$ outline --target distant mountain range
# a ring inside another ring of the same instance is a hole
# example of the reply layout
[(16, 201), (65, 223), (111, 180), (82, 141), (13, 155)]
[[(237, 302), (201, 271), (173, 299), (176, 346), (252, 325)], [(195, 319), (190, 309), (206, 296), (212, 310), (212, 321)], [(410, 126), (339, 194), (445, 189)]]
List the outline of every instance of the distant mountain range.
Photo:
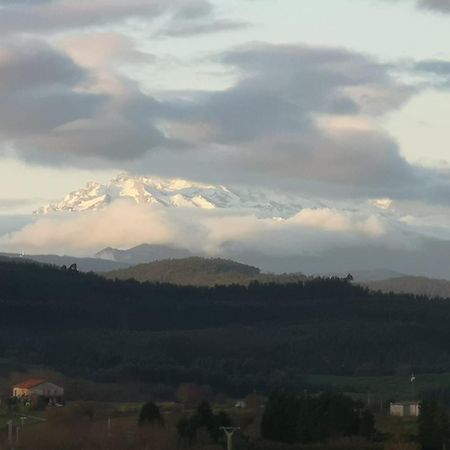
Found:
[(126, 250), (122, 250), (109, 247), (105, 248), (94, 255), (94, 257), (102, 260), (119, 262), (131, 265), (142, 264), (154, 261), (169, 259), (184, 258), (193, 256), (189, 250), (176, 248), (168, 246), (144, 244)]
[(124, 263), (94, 258), (83, 258), (70, 256), (66, 255), (62, 256), (56, 255), (33, 255), (9, 253), (0, 253), (3, 258), (14, 259), (18, 261), (33, 261), (41, 263), (60, 267), (64, 265), (68, 267), (72, 264), (77, 264), (78, 271), (87, 272), (96, 272), (100, 273), (129, 267), (129, 265)]
[(364, 283), (363, 284), (367, 286), (372, 290), (380, 291), (386, 293), (405, 293), (423, 296), (430, 298), (438, 297), (450, 299), (450, 281), (448, 280), (433, 279), (424, 277), (419, 277), (403, 276), (389, 279)]

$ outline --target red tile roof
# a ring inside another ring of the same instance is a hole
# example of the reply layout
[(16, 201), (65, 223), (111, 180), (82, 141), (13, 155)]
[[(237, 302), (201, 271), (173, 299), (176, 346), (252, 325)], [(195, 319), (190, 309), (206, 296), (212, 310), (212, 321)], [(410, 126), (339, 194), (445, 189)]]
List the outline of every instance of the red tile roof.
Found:
[(46, 380), (42, 379), (29, 379), (17, 384), (14, 386), (15, 388), (26, 389), (30, 389), (34, 387), (38, 386), (46, 382)]

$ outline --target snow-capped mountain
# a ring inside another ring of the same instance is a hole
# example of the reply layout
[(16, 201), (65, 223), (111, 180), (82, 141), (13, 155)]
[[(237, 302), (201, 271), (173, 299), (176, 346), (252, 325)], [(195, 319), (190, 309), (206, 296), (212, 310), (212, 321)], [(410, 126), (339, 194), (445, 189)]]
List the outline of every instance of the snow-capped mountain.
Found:
[(262, 218), (286, 219), (295, 215), (303, 209), (334, 208), (344, 211), (371, 213), (382, 215), (394, 213), (395, 207), (391, 199), (377, 199), (364, 201), (356, 205), (343, 202), (335, 202), (331, 205), (319, 199), (308, 199), (293, 195), (265, 190), (252, 190), (248, 188), (227, 187), (222, 185), (213, 185), (179, 179), (168, 179), (145, 177), (135, 177), (125, 174), (121, 174), (106, 184), (90, 182), (84, 187), (65, 196), (63, 200), (45, 205), (34, 211), (34, 214), (44, 214), (60, 212), (75, 212), (100, 210), (118, 199), (126, 199), (141, 205), (161, 205), (167, 207), (211, 209), (218, 209), (223, 208), (243, 211), (248, 210)]
[(170, 207), (212, 209), (222, 208), (247, 209), (256, 210), (261, 217), (279, 217), (286, 218), (294, 215), (305, 207), (319, 207), (318, 203), (277, 194), (245, 189), (234, 189), (219, 185), (211, 185), (178, 179), (166, 179), (143, 177), (133, 177), (123, 173), (107, 184), (102, 184), (95, 182), (89, 182), (85, 187), (70, 193), (61, 201), (48, 204), (34, 211), (35, 214), (45, 214), (55, 212), (75, 212), (101, 209), (117, 199), (130, 199), (138, 204), (159, 205)]

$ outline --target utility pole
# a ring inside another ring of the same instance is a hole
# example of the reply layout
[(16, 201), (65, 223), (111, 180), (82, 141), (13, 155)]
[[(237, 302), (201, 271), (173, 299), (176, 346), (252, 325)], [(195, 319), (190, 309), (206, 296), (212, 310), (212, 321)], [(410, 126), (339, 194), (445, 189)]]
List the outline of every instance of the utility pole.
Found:
[(414, 374), (415, 373), (412, 373), (410, 381), (411, 381), (411, 386), (412, 400), (414, 403), (415, 399), (415, 384), (416, 378)]
[(232, 450), (233, 446), (232, 447), (233, 441), (233, 436), (236, 431), (240, 429), (240, 427), (220, 427), (224, 432), (227, 438), (227, 450)]
[(10, 420), (7, 422), (8, 428), (8, 442), (11, 449), (13, 448), (13, 424), (12, 420)]

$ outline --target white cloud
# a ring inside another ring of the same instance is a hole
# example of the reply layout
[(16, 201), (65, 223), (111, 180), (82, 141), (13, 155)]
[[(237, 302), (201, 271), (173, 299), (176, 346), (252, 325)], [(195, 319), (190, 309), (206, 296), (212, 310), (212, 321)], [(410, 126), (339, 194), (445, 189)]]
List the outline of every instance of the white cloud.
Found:
[(188, 210), (181, 208), (173, 209), (151, 206), (140, 206), (124, 201), (117, 201), (101, 211), (72, 214), (58, 214), (40, 217), (20, 230), (0, 238), (0, 246), (7, 250), (24, 250), (28, 252), (50, 252), (76, 254), (91, 254), (104, 247), (113, 246), (126, 248), (143, 243), (177, 245), (195, 252), (206, 253), (213, 255), (221, 252), (222, 246), (229, 242), (240, 243), (260, 251), (273, 252), (280, 255), (300, 252), (306, 249), (313, 251), (344, 243), (353, 245), (370, 240), (383, 239), (387, 232), (386, 225), (377, 217), (328, 209), (304, 209), (295, 216), (286, 220), (260, 219), (250, 213), (219, 210)]

